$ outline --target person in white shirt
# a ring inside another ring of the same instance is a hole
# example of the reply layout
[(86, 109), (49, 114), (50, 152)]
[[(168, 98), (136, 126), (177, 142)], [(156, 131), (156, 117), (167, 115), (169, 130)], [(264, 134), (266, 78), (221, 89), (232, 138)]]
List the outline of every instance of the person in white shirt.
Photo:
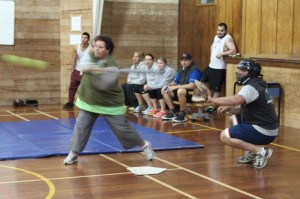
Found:
[[(227, 28), (227, 24), (225, 23), (220, 23), (217, 28), (217, 33), (215, 37), (211, 47), (211, 51), (210, 62), (208, 66), (203, 72), (203, 76), (201, 80), (201, 82), (208, 82), (210, 88), (213, 92), (213, 97), (219, 97), (221, 92), (222, 86), (224, 83), (226, 79), (226, 63), (224, 59), (224, 55), (225, 56), (236, 54), (236, 48), (233, 39), (229, 33), (228, 35)], [(208, 113), (209, 112), (213, 112), (216, 110), (214, 106), (207, 108)]]
[(79, 45), (74, 45), (72, 49), (72, 60), (71, 67), (72, 71), (71, 76), (69, 88), (68, 102), (64, 104), (63, 108), (72, 108), (74, 105), (75, 95), (80, 84), (80, 83), (82, 76), (80, 71), (82, 70), (78, 64), (81, 57), (82, 58), (85, 52), (89, 52), (92, 45), (90, 44), (89, 43), (90, 37), (89, 33), (85, 32), (81, 34), (81, 43), (77, 44)]

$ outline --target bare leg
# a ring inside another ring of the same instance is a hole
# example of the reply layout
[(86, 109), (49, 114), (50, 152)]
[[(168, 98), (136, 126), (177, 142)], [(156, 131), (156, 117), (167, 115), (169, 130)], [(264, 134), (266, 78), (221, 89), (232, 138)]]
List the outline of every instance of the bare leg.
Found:
[(148, 107), (152, 107), (152, 104), (150, 98), (149, 93), (144, 93), (146, 94), (142, 94), (143, 99), (144, 99)]
[(167, 93), (165, 92), (162, 93), (163, 97), (165, 102), (169, 108), (171, 110), (175, 108), (173, 103), (172, 100), (172, 99), (174, 95), (173, 91), (168, 91)]
[(180, 111), (186, 111), (186, 105), (187, 101), (186, 98), (187, 90), (185, 89), (178, 89), (178, 96), (180, 107)]
[(164, 100), (165, 99), (161, 99), (159, 100), (161, 111), (164, 111), (165, 113), (166, 109), (166, 104)]
[(226, 137), (225, 132), (226, 131), (222, 131), (220, 135), (220, 138), (223, 143), (234, 148), (236, 148), (253, 152), (254, 153), (256, 153), (260, 151), (262, 147), (246, 142), (239, 139), (231, 138)]

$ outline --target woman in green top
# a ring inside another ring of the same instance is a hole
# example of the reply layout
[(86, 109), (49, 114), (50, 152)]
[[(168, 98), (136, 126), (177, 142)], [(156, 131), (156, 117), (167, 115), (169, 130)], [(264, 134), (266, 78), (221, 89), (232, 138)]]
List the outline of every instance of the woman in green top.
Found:
[(139, 145), (144, 152), (148, 160), (152, 160), (155, 155), (151, 145), (148, 141), (144, 141), (137, 132), (130, 124), (125, 115), (126, 108), (124, 104), (124, 96), (122, 88), (118, 84), (117, 79), (116, 72), (109, 72), (116, 69), (117, 63), (111, 55), (114, 49), (114, 44), (111, 38), (107, 36), (100, 35), (95, 37), (93, 51), (85, 54), (79, 64), (82, 65), (83, 75), (78, 91), (78, 97), (75, 104), (80, 108), (76, 121), (71, 142), (71, 149), (67, 157), (65, 158), (64, 163), (66, 165), (72, 164), (78, 161), (78, 153), (83, 151), (88, 141), (94, 124), (99, 115), (101, 114), (107, 122), (124, 148), (129, 149)]

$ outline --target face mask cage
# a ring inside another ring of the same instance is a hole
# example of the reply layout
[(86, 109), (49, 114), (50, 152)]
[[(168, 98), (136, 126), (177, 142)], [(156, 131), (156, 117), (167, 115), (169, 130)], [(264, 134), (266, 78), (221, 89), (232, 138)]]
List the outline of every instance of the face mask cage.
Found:
[(236, 81), (237, 85), (243, 86), (241, 85), (246, 85), (248, 81), (252, 78), (249, 74), (245, 76), (240, 75), (237, 71), (236, 76)]

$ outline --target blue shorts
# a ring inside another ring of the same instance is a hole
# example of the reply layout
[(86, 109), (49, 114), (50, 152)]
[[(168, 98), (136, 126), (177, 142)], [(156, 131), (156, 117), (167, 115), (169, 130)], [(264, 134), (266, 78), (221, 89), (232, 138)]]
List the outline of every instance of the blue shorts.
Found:
[(268, 136), (263, 134), (258, 131), (250, 124), (241, 123), (241, 124), (236, 125), (226, 129), (225, 130), (226, 137), (230, 138), (234, 138), (239, 139), (252, 144), (259, 145), (266, 145), (272, 142), (276, 137), (277, 136)]

